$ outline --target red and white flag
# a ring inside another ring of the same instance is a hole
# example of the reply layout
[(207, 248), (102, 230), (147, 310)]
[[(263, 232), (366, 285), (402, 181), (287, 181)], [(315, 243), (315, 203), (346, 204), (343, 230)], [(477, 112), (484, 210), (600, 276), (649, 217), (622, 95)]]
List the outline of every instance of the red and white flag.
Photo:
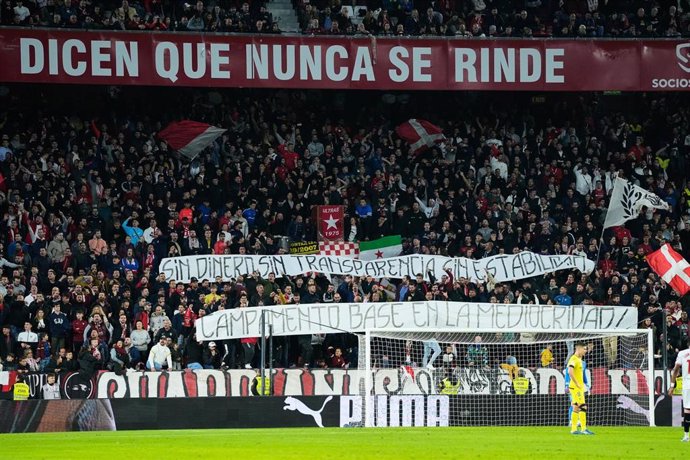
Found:
[(338, 256), (358, 258), (359, 254), (359, 244), (351, 242), (333, 242), (319, 241), (319, 254), (326, 256)]
[(158, 138), (165, 141), (171, 148), (190, 160), (193, 160), (202, 150), (208, 146), (227, 130), (204, 123), (188, 120), (182, 120), (182, 121), (170, 123), (168, 126), (158, 133)]
[(681, 296), (685, 295), (690, 289), (690, 264), (678, 253), (669, 246), (671, 245), (665, 244), (658, 250), (648, 255), (646, 259), (651, 268), (668, 284)]
[(441, 128), (425, 120), (417, 119), (410, 119), (397, 127), (396, 130), (397, 135), (409, 144), (414, 155), (417, 155), (430, 148), (435, 144), (443, 142), (446, 139)]

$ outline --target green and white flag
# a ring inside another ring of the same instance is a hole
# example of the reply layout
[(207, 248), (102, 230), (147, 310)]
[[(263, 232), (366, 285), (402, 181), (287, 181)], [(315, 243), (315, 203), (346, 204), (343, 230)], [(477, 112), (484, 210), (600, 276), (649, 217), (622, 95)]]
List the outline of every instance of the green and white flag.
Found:
[(394, 235), (385, 237), (371, 241), (364, 241), (359, 243), (359, 247), (360, 251), (359, 256), (359, 260), (374, 260), (384, 258), (399, 256), (402, 251), (401, 235)]

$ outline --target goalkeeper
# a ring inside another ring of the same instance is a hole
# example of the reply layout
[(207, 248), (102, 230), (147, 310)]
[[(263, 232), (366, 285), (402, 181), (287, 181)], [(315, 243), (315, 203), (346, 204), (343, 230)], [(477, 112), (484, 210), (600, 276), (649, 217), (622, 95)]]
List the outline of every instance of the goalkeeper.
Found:
[[(571, 434), (577, 434), (592, 435), (593, 433), (587, 429), (587, 407), (585, 399), (585, 388), (584, 377), (583, 358), (586, 352), (586, 344), (583, 342), (578, 342), (575, 347), (575, 352), (568, 361), (567, 372), (570, 378), (569, 385), (571, 404), (573, 411), (571, 415)], [(580, 425), (580, 430), (578, 430), (578, 421)]]
[[(568, 392), (570, 402), (568, 406), (568, 420), (571, 421), (573, 411), (572, 400), (571, 396), (569, 392), (570, 376), (566, 368), (565, 377), (565, 382), (566, 392)], [(588, 378), (586, 370), (587, 370), (587, 363), (583, 359), (582, 363), (583, 367), (583, 379), (587, 393), (591, 391), (591, 385)], [(579, 419), (578, 424), (579, 426)]]

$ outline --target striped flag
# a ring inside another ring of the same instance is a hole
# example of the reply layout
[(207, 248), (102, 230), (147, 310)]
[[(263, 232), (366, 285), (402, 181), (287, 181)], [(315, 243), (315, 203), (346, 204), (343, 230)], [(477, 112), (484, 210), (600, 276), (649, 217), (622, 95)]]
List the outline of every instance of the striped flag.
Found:
[(373, 260), (391, 257), (399, 256), (402, 251), (402, 241), (400, 235), (393, 235), (370, 241), (364, 241), (359, 243), (359, 258), (362, 260)]
[(227, 130), (204, 123), (188, 120), (181, 120), (183, 121), (170, 123), (167, 127), (158, 133), (158, 138), (164, 141), (174, 150), (191, 161), (204, 149), (212, 143)]

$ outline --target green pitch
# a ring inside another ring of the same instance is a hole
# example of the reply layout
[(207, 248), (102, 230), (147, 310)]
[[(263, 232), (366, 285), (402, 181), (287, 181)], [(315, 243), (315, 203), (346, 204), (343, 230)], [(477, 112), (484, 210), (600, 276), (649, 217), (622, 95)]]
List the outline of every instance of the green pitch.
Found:
[(115, 458), (130, 460), (149, 459), (188, 459), (196, 458), (301, 460), (342, 459), (412, 459), (427, 460), (469, 458), (504, 459), (528, 458), (569, 459), (605, 458), (666, 460), (676, 458), (690, 458), (690, 443), (681, 443), (682, 428), (654, 428), (634, 427), (614, 428), (592, 427), (596, 436), (571, 436), (567, 427), (484, 427), (468, 428), (298, 429), (194, 430), (166, 431), (134, 431), (0, 435), (0, 459), (81, 459), (96, 458), (100, 460)]

